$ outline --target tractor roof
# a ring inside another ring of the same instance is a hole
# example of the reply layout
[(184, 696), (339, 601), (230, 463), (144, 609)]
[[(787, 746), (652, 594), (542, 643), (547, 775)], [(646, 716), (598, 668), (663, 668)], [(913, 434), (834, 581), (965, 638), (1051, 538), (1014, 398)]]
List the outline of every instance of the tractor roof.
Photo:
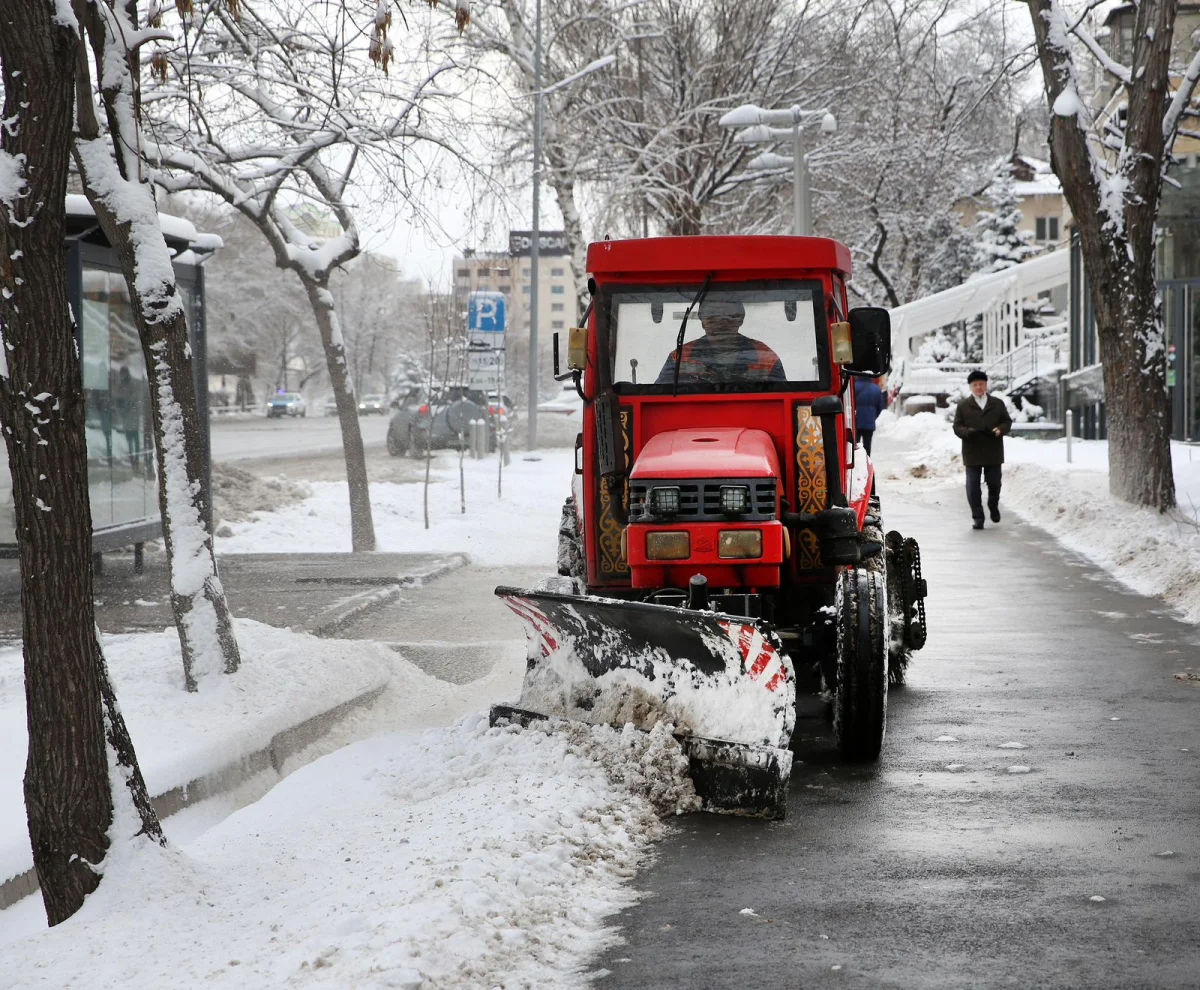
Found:
[(851, 271), (850, 252), (846, 246), (830, 238), (787, 236), (683, 236), (639, 239), (598, 241), (589, 245), (587, 256), (587, 271), (596, 275), (625, 275), (677, 273), (705, 274), (711, 271), (723, 273), (746, 272), (748, 277), (778, 276), (798, 270), (835, 270), (848, 277)]

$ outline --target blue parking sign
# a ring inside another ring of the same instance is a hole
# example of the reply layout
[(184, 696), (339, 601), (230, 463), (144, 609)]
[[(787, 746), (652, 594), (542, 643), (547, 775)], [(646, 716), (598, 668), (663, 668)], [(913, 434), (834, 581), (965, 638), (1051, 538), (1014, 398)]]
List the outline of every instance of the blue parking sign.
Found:
[(489, 333), (504, 334), (506, 326), (506, 301), (503, 293), (487, 291), (477, 291), (470, 294), (468, 302), (468, 330), (472, 333)]

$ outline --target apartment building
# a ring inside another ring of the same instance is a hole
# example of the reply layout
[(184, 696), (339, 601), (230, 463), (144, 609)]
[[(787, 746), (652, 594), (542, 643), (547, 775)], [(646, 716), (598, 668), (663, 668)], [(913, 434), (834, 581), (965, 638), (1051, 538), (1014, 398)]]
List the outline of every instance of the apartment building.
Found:
[[(530, 231), (510, 231), (508, 249), (504, 251), (480, 251), (468, 249), (453, 262), (453, 288), (455, 299), (463, 305), (471, 292), (479, 290), (499, 291), (507, 297), (508, 334), (527, 339), (532, 288), (531, 252), (532, 238)], [(539, 278), (538, 321), (539, 335), (548, 341), (552, 332), (564, 330), (578, 319), (578, 302), (569, 261), (564, 232), (541, 232), (539, 239)]]
[[(1050, 248), (1065, 241), (1070, 220), (1070, 211), (1062, 191), (1061, 185), (1049, 162), (1026, 155), (1014, 154), (1008, 163), (1013, 179), (1013, 186), (1021, 212), (1020, 229), (1030, 234), (1032, 243), (1041, 248)], [(964, 226), (972, 227), (980, 210), (989, 209), (985, 196), (965, 198), (954, 204)]]

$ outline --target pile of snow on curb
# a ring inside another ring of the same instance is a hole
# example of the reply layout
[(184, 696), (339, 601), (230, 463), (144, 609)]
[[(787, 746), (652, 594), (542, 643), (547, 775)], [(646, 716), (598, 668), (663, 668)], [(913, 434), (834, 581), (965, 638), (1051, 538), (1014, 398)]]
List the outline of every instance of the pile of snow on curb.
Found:
[(236, 813), (183, 850), (138, 847), (138, 855), (113, 857), (113, 868), (79, 915), (55, 929), (5, 946), (0, 987), (23, 986), (174, 985), (250, 988), (292, 985), (371, 988), (583, 987), (582, 966), (613, 937), (604, 919), (637, 900), (627, 883), (666, 826), (661, 817), (697, 807), (684, 755), (666, 725), (648, 733), (562, 723), (489, 729), (483, 716), (472, 716), (450, 727), (413, 735), (380, 735), (340, 750), (290, 775), (259, 802)]

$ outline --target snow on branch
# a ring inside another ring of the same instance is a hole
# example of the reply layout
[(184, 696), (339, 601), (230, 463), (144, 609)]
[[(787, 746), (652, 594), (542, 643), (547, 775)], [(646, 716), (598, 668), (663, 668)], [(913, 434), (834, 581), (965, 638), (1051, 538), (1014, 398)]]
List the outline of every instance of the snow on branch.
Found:
[(1183, 76), (1173, 96), (1163, 120), (1163, 135), (1169, 143), (1179, 126), (1180, 119), (1187, 112), (1200, 75), (1200, 49), (1194, 55)]
[(1117, 62), (1108, 55), (1101, 46), (1084, 27), (1081, 19), (1077, 19), (1074, 25), (1069, 28), (1071, 34), (1078, 38), (1102, 67), (1110, 74), (1125, 84), (1129, 84), (1132, 80), (1133, 76), (1130, 68)]

